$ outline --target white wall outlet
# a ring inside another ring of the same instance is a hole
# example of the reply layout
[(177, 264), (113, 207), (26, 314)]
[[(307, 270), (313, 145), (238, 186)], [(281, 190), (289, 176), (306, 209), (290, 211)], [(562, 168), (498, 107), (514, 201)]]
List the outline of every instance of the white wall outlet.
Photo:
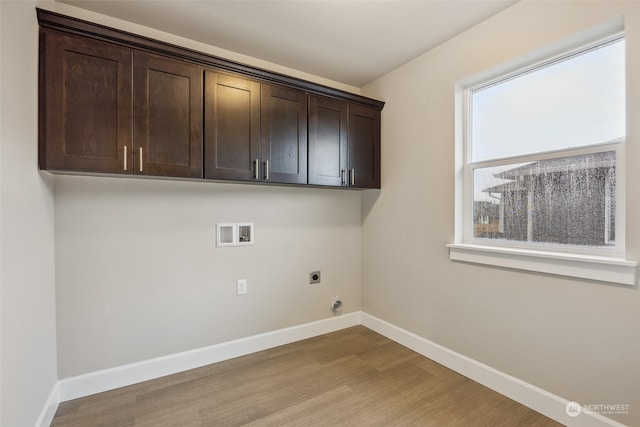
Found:
[(244, 295), (248, 293), (248, 283), (247, 279), (238, 279), (236, 284), (237, 288), (237, 295)]

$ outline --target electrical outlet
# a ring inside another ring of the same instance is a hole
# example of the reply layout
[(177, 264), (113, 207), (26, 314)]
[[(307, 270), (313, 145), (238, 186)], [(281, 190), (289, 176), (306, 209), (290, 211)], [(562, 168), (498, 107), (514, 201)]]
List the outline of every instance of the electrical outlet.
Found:
[(237, 295), (243, 295), (247, 294), (248, 290), (248, 284), (247, 279), (238, 279), (237, 282)]
[(309, 283), (312, 284), (317, 284), (321, 282), (321, 272), (319, 271), (314, 271), (309, 274)]

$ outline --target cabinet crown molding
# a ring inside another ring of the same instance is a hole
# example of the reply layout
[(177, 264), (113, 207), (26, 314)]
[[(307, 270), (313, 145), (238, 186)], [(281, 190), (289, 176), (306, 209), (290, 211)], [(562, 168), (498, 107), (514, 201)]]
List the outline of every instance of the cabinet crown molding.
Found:
[(282, 74), (233, 61), (201, 52), (110, 27), (54, 12), (42, 9), (36, 8), (37, 18), (40, 26), (70, 33), (80, 35), (178, 59), (223, 71), (230, 72), (268, 83), (273, 83), (305, 91), (312, 94), (317, 94), (373, 108), (381, 111), (385, 103), (381, 101)]

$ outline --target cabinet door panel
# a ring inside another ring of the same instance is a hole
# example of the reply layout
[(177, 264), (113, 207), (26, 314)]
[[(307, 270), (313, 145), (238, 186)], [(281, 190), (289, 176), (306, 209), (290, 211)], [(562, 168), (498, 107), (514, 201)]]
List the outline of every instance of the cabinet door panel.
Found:
[(308, 184), (338, 186), (343, 185), (343, 172), (347, 167), (347, 103), (316, 96), (310, 96), (309, 115), (309, 173)]
[(255, 165), (255, 160), (259, 158), (260, 118), (260, 87), (259, 83), (239, 77), (207, 71), (205, 77), (205, 177), (211, 179), (253, 180), (257, 173), (254, 169)]
[(134, 132), (134, 173), (149, 175), (202, 178), (202, 69), (196, 66), (136, 52), (134, 58), (134, 109), (135, 113)]
[(40, 80), (41, 94), (44, 98), (40, 103), (42, 122), (40, 139), (40, 167), (44, 169), (113, 173), (130, 173), (130, 166), (125, 172), (124, 157), (125, 146), (131, 147), (131, 95), (132, 50), (88, 39), (65, 35), (51, 31), (42, 31), (44, 45)]
[(261, 88), (261, 158), (263, 162), (269, 161), (269, 172), (262, 171), (262, 179), (272, 182), (307, 184), (307, 95), (301, 91), (263, 84)]
[(377, 110), (354, 105), (349, 105), (349, 139), (348, 143), (349, 169), (354, 169), (355, 181), (352, 185), (361, 188), (380, 188), (380, 112)]

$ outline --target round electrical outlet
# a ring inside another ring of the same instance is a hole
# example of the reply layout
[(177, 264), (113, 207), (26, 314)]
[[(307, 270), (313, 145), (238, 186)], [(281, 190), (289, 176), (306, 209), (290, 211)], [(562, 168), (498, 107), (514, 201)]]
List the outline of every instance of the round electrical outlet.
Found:
[(315, 272), (311, 272), (309, 276), (309, 283), (311, 284), (315, 284), (320, 283), (321, 279), (321, 272), (319, 271), (313, 271)]

